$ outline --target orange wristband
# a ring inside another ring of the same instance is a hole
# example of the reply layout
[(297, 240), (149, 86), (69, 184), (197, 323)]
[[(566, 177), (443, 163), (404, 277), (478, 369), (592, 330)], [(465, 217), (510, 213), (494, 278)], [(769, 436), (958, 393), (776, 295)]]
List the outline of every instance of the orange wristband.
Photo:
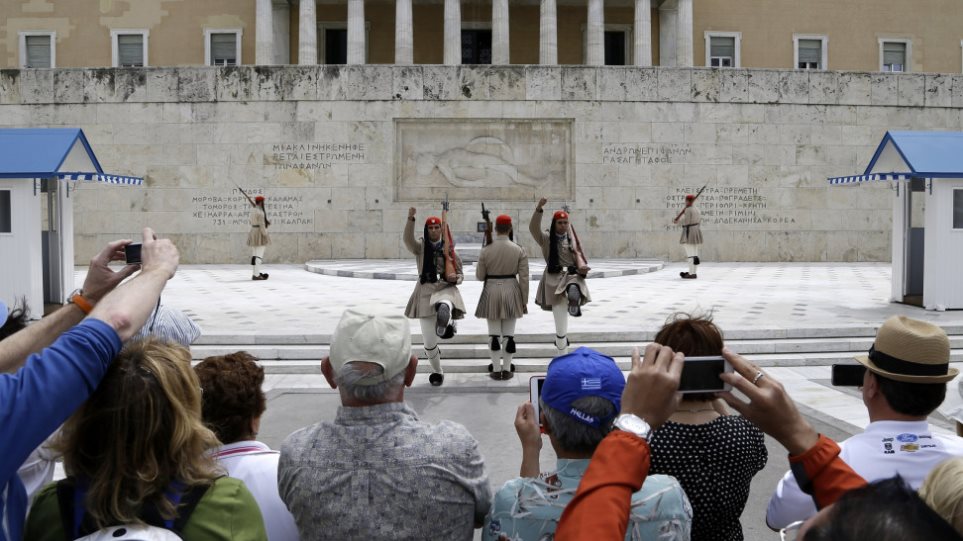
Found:
[(88, 316), (93, 309), (93, 306), (88, 299), (81, 294), (78, 293), (73, 295), (69, 301), (74, 304), (79, 308)]

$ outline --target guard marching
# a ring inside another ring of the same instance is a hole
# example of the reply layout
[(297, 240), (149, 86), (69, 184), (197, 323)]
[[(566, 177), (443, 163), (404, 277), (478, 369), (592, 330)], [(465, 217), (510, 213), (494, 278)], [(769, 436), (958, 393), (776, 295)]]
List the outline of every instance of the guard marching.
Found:
[(673, 222), (682, 225), (682, 231), (680, 242), (684, 247), (689, 266), (688, 272), (680, 272), (680, 276), (684, 279), (697, 279), (697, 268), (700, 263), (699, 254), (703, 239), (700, 228), (701, 218), (701, 213), (694, 203), (702, 189), (695, 195), (687, 194), (685, 198), (685, 207), (675, 218)]
[(584, 278), (589, 270), (579, 243), (570, 226), (568, 213), (564, 210), (559, 210), (554, 213), (551, 226), (546, 232), (541, 229), (541, 221), (547, 199), (543, 197), (539, 201), (532, 216), (530, 224), (530, 233), (541, 248), (546, 265), (536, 293), (535, 303), (547, 311), (552, 311), (554, 317), (556, 330), (555, 345), (560, 355), (567, 351), (569, 343), (567, 336), (568, 316), (577, 317), (581, 316), (581, 306), (592, 301)]

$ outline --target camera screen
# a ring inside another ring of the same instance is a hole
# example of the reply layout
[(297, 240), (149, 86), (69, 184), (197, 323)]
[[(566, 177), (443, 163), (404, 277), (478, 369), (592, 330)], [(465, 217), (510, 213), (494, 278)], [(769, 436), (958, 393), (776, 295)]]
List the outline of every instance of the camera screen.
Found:
[(858, 387), (863, 385), (864, 374), (866, 369), (862, 364), (833, 364), (832, 369), (831, 384), (834, 386), (854, 386)]
[(679, 390), (682, 391), (699, 391), (712, 392), (724, 390), (724, 382), (718, 377), (725, 371), (725, 362), (723, 358), (718, 358), (703, 360), (688, 360), (684, 361)]
[(141, 254), (142, 243), (132, 243), (125, 246), (125, 262), (129, 264), (142, 263)]

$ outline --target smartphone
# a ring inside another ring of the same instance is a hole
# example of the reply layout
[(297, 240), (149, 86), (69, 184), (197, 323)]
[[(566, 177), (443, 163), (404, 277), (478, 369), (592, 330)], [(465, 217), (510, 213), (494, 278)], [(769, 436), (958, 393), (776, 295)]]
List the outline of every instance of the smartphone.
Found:
[(142, 262), (141, 253), (142, 243), (132, 243), (125, 246), (125, 260), (126, 264), (138, 264)]
[(534, 376), (530, 378), (530, 400), (533, 405), (535, 417), (540, 428), (543, 427), (540, 418), (539, 400), (545, 379), (545, 376)]
[(732, 365), (721, 356), (707, 356), (705, 357), (686, 357), (681, 376), (679, 391), (683, 393), (707, 393), (727, 391), (731, 389), (730, 385), (722, 381), (719, 375), (723, 373), (733, 371)]
[(854, 386), (858, 387), (863, 385), (864, 376), (866, 369), (864, 365), (860, 364), (834, 364), (832, 367), (831, 384), (834, 386)]

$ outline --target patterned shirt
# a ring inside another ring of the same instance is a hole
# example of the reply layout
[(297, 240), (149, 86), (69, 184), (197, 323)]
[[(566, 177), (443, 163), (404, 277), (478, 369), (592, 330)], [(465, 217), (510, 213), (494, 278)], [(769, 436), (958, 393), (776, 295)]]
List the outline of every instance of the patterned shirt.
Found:
[[(497, 492), (483, 531), (483, 540), (552, 540), (565, 506), (571, 501), (591, 459), (558, 459), (556, 472), (544, 473), (537, 478), (519, 478), (509, 481)], [(689, 541), (693, 511), (679, 483), (672, 477), (661, 475), (648, 475), (641, 490), (633, 494), (629, 524), (626, 533), (625, 540)]]
[(403, 403), (390, 403), (364, 407), (340, 407), (334, 422), (322, 422), (302, 429), (288, 436), (282, 445), (278, 479), (281, 498), (295, 517), (302, 541), (318, 539), (472, 539), (474, 524), (482, 522), (491, 505), (491, 489), (477, 442), (462, 425), (447, 420), (434, 425), (419, 421), (414, 411)]

